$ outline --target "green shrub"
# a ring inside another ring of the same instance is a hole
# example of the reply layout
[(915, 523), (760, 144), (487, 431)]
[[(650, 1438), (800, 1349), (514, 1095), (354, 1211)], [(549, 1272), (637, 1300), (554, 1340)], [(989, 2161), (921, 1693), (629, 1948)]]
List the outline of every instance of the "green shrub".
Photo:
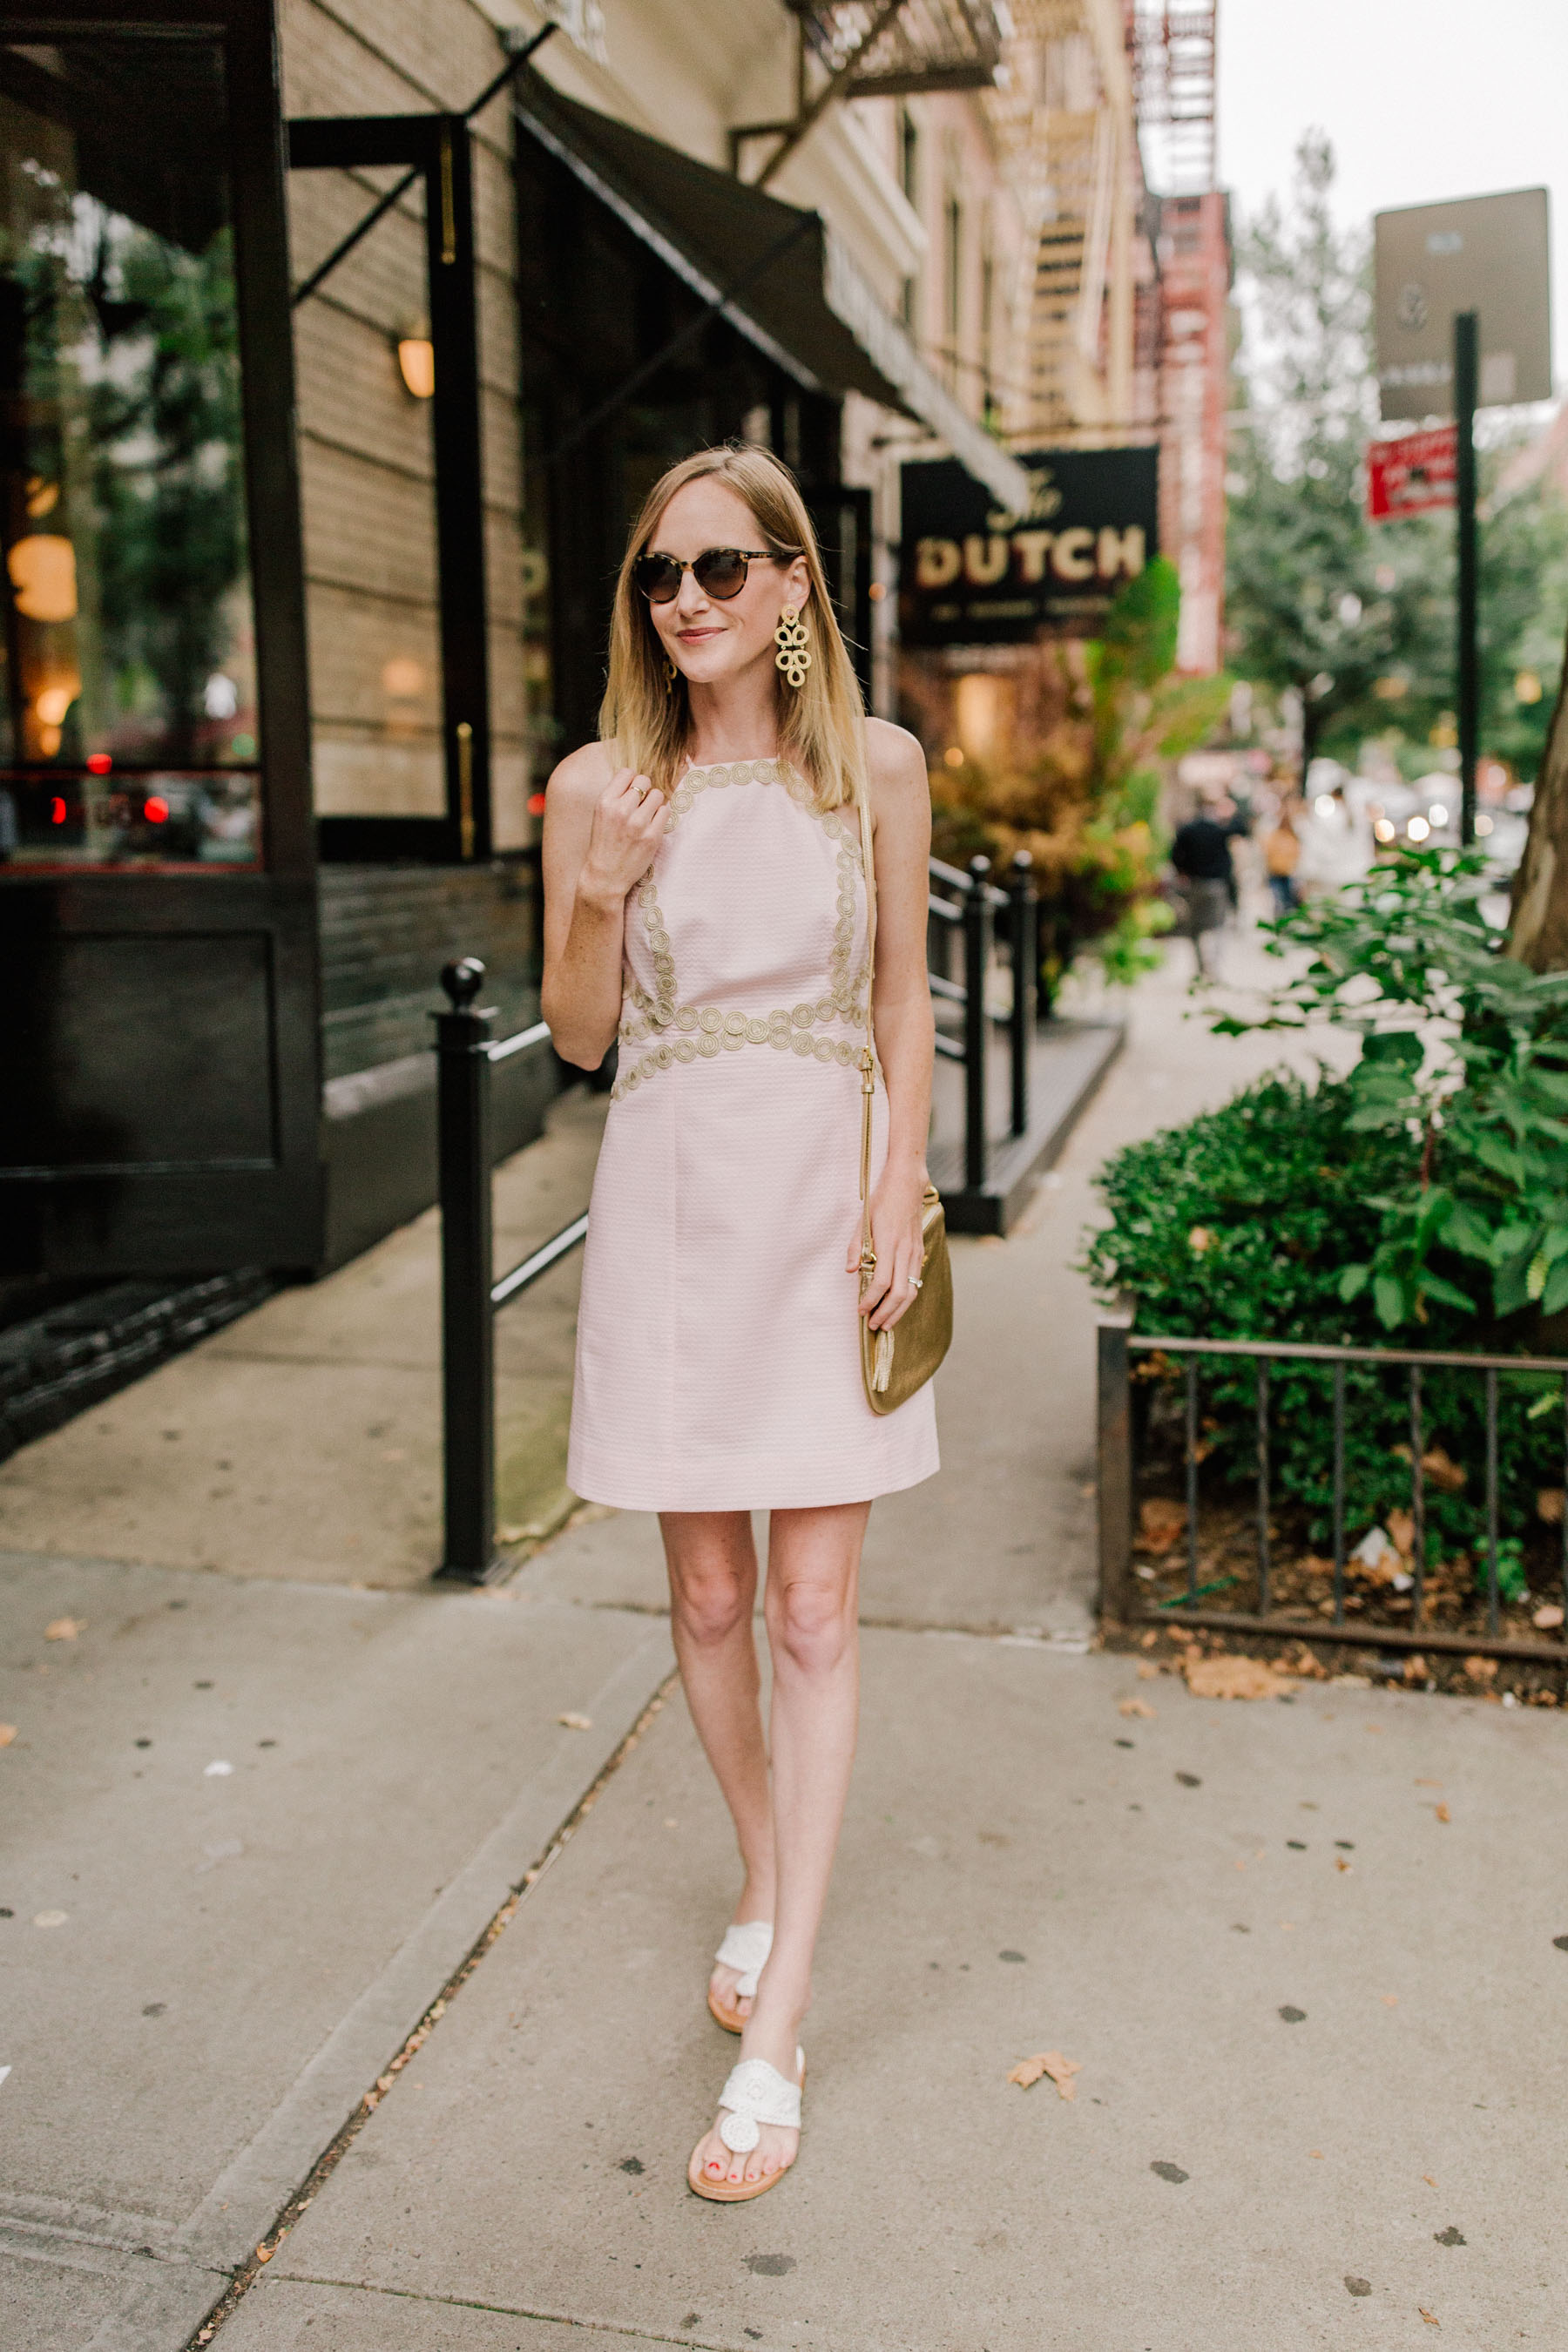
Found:
[[(1098, 1176), (1110, 1221), (1089, 1237), (1082, 1265), (1100, 1294), (1132, 1293), (1141, 1333), (1455, 1350), (1478, 1346), (1474, 1308), (1428, 1294), (1423, 1321), (1390, 1336), (1367, 1283), (1344, 1295), (1344, 1269), (1375, 1257), (1389, 1211), (1408, 1174), (1412, 1140), (1400, 1127), (1363, 1120), (1363, 1091), (1356, 1077), (1321, 1076), (1314, 1085), (1285, 1072), (1257, 1081), (1223, 1108), (1122, 1149)], [(1346, 1522), (1350, 1539), (1410, 1500), (1409, 1387), (1403, 1369), (1351, 1364), (1346, 1370)], [(1467, 1476), (1458, 1489), (1426, 1481), (1427, 1542), (1432, 1558), (1479, 1549), (1484, 1534), (1485, 1398), (1481, 1375), (1434, 1368), (1423, 1373), (1424, 1451), (1439, 1448)], [(1331, 1529), (1331, 1371), (1328, 1366), (1286, 1362), (1270, 1366), (1271, 1484), (1276, 1498), (1305, 1507), (1310, 1541), (1323, 1546)], [(1500, 1381), (1500, 1528), (1539, 1530), (1537, 1491), (1563, 1486), (1562, 1382), (1553, 1375), (1504, 1374)], [(1206, 1479), (1239, 1486), (1255, 1475), (1256, 1373), (1251, 1359), (1208, 1359), (1199, 1366)], [(1178, 1359), (1157, 1367), (1163, 1395), (1173, 1404), (1182, 1377)], [(1504, 1586), (1522, 1573), (1504, 1558)]]

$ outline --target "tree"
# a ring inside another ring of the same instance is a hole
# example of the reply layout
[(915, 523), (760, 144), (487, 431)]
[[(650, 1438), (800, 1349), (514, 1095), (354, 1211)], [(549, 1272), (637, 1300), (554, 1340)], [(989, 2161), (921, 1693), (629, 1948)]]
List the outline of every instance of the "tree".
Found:
[[(1304, 760), (1330, 749), (1353, 761), (1362, 737), (1394, 731), (1415, 753), (1453, 722), (1455, 530), (1447, 514), (1372, 526), (1365, 519), (1361, 466), (1378, 414), (1372, 355), (1368, 239), (1361, 229), (1342, 230), (1332, 215), (1333, 152), (1320, 133), (1301, 140), (1289, 214), (1271, 198), (1238, 242), (1250, 319), (1247, 355), (1240, 369), (1250, 436), (1232, 458), (1227, 612), (1237, 672), (1277, 692), (1290, 688), (1302, 700)], [(1547, 702), (1522, 706), (1513, 692), (1517, 671), (1551, 669), (1549, 649), (1568, 603), (1568, 514), (1541, 475), (1510, 485), (1515, 439), (1506, 436), (1481, 455), (1480, 581), (1483, 747), (1531, 774), (1542, 751)]]
[(1513, 880), (1508, 949), (1510, 955), (1539, 973), (1568, 971), (1568, 659), (1567, 656), (1537, 782), (1525, 852)]

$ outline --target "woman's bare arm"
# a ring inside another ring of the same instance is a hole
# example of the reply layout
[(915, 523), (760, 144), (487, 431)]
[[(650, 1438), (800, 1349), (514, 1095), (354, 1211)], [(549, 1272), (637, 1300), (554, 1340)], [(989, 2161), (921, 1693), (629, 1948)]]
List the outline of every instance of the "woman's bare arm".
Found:
[[(871, 1202), (873, 1244), (879, 1264), (861, 1304), (874, 1329), (891, 1327), (913, 1301), (909, 1276), (919, 1276), (923, 1251), (921, 1223), (934, 1047), (934, 1028), (927, 967), (928, 864), (931, 836), (930, 791), (924, 755), (915, 739), (905, 730), (873, 719), (867, 729), (878, 909), (873, 1026), (889, 1103), (889, 1154)], [(857, 1234), (850, 1264), (858, 1264)]]
[(651, 865), (668, 819), (668, 803), (646, 778), (625, 767), (612, 772), (605, 747), (593, 743), (568, 756), (549, 779), (543, 835), (544, 953), (542, 1011), (560, 1055), (580, 1067), (596, 1069), (614, 1041), (621, 1013), (626, 898)]

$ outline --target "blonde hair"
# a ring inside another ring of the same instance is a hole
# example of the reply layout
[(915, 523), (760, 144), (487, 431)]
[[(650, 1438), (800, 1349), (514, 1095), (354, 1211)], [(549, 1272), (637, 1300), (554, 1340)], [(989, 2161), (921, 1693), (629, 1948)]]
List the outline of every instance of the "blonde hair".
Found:
[(681, 674), (667, 687), (664, 649), (632, 571), (674, 494), (691, 481), (713, 478), (736, 492), (751, 511), (769, 551), (785, 562), (805, 557), (811, 593), (804, 611), (811, 639), (812, 663), (799, 690), (777, 677), (779, 757), (805, 778), (823, 811), (857, 800), (866, 790), (864, 714), (859, 687), (838, 626), (811, 520), (793, 475), (771, 451), (752, 445), (704, 448), (668, 469), (650, 490), (632, 528), (614, 599), (606, 688), (600, 710), (600, 740), (616, 745), (621, 763), (631, 765), (668, 792), (672, 789), (691, 728), (688, 691)]

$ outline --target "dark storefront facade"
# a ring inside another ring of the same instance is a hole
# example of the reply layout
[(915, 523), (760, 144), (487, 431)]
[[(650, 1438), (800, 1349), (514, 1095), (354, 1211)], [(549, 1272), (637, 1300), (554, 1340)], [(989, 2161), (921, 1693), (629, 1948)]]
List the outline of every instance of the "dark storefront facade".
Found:
[[(263, 0), (122, 12), (110, 35), (84, 5), (0, 6), (0, 136), (5, 168), (0, 331), (5, 692), (0, 719), (0, 970), (10, 1015), (0, 1048), (0, 1283), (258, 1267), (306, 1272), (342, 1261), (434, 1196), (431, 982), (447, 954), (484, 954), (506, 1026), (537, 1005), (536, 796), (555, 757), (595, 731), (610, 593), (629, 518), (661, 469), (704, 441), (764, 438), (796, 468), (817, 519), (844, 625), (869, 677), (870, 494), (839, 480), (843, 395), (909, 404), (825, 299), (823, 223), (562, 97), (521, 68), (504, 149), (458, 114), (312, 112), (284, 121), (274, 16)], [(493, 180), (500, 152), (516, 192), (509, 412), (497, 389)], [(509, 1067), (496, 1142), (509, 1150), (535, 1132), (557, 1076), (538, 1055)], [(395, 165), (412, 173), (411, 192), (316, 289), (313, 279)], [(506, 62), (486, 34), (474, 89)]]

